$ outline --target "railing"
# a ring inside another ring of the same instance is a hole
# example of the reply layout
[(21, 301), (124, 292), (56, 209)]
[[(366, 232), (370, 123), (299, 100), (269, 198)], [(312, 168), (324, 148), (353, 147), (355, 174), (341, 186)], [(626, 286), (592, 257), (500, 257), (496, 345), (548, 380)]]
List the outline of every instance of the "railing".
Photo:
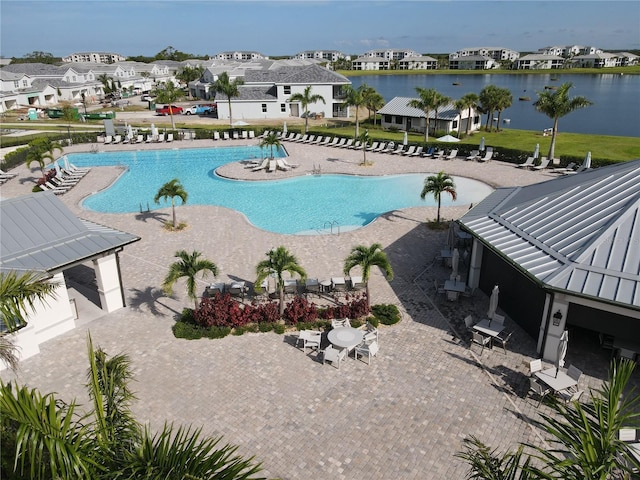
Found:
[[(335, 233), (339, 235), (340, 233), (340, 228), (339, 223), (335, 220), (331, 221), (325, 221), (323, 226), (322, 231), (326, 231), (329, 230), (331, 234), (334, 234), (334, 227), (336, 227), (336, 231)], [(329, 228), (326, 227), (328, 226)]]

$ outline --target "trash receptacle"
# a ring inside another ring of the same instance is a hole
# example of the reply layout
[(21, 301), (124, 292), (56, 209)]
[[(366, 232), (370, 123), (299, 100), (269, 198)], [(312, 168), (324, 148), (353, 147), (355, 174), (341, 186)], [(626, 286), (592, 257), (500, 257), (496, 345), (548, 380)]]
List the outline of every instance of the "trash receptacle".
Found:
[(149, 102), (149, 110), (155, 110), (156, 108), (156, 104), (154, 102), (150, 101)]
[(31, 120), (36, 120), (38, 119), (37, 110), (34, 108), (30, 108), (28, 111), (28, 119)]

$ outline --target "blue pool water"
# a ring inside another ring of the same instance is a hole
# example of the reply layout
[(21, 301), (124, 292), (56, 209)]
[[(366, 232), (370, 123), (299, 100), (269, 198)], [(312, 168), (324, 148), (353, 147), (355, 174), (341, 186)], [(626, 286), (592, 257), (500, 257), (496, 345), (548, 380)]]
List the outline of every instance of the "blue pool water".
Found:
[[(225, 179), (215, 175), (214, 170), (221, 165), (250, 158), (261, 158), (262, 152), (258, 146), (188, 149), (71, 154), (67, 156), (75, 166), (127, 166), (126, 170), (112, 186), (85, 199), (82, 207), (95, 211), (110, 213), (138, 212), (141, 207), (146, 210), (147, 204), (153, 209), (171, 206), (169, 201), (154, 205), (153, 199), (161, 186), (174, 178), (178, 178), (188, 193), (187, 205), (218, 205), (242, 212), (254, 226), (272, 232), (286, 234), (316, 234), (338, 229), (344, 231), (364, 226), (385, 212), (415, 206), (436, 205), (434, 198), (419, 199), (426, 174), (415, 174), (373, 177), (342, 175), (303, 176), (294, 178), (265, 181), (241, 181)], [(454, 177), (459, 198), (454, 203), (448, 195), (442, 197), (442, 206), (461, 205), (479, 202), (493, 190), (484, 183), (460, 177)], [(275, 156), (285, 156), (281, 149)]]

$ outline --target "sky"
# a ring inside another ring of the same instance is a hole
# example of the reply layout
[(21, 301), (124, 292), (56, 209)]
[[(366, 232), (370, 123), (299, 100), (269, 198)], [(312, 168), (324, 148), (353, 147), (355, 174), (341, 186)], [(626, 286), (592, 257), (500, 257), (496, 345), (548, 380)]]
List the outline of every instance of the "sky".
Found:
[(447, 53), (469, 47), (490, 46), (530, 52), (549, 45), (590, 45), (606, 50), (640, 49), (640, 3), (636, 0), (610, 1), (460, 1), (293, 0), (288, 1), (200, 0), (112, 0), (56, 1), (0, 0), (0, 57), (20, 57), (39, 50), (60, 57), (76, 52), (97, 51), (118, 53), (127, 56), (153, 56), (169, 46), (182, 52), (199, 55), (213, 55), (222, 51), (243, 50), (257, 51), (267, 56), (288, 56), (304, 50), (338, 50), (348, 54), (361, 54), (370, 49), (410, 49), (422, 53)]

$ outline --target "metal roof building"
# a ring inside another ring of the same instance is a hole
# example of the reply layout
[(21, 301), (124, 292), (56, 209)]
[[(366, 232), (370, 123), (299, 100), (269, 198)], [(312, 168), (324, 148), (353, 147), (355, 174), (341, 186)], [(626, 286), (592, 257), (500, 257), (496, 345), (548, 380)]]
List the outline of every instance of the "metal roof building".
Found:
[[(458, 223), (475, 238), (469, 280), (484, 290), (499, 282), (505, 310), (533, 336), (539, 335), (539, 349), (553, 351), (553, 346), (544, 346), (568, 325), (580, 326), (617, 339), (619, 343), (640, 344), (640, 159), (590, 170), (528, 186), (499, 189), (463, 216)], [(518, 273), (519, 279), (514, 279), (514, 271)]]

